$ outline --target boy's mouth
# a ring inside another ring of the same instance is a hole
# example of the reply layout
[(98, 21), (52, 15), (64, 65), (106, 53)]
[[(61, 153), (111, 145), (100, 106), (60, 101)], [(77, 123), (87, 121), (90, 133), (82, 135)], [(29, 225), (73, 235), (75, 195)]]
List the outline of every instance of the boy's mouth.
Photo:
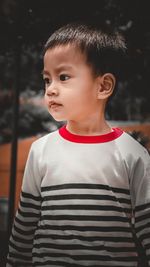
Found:
[(61, 106), (63, 105), (59, 103), (54, 101), (51, 101), (49, 104), (50, 108), (56, 108)]

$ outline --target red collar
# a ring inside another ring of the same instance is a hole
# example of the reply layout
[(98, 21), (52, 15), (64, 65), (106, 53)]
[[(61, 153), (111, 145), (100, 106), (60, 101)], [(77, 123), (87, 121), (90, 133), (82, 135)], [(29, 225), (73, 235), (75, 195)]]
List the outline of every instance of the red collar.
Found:
[(112, 128), (113, 131), (109, 133), (101, 135), (91, 136), (86, 136), (73, 134), (69, 132), (66, 128), (66, 125), (59, 129), (59, 134), (65, 139), (72, 142), (79, 143), (102, 143), (112, 141), (116, 139), (117, 138), (122, 135), (123, 131), (121, 129), (117, 128)]

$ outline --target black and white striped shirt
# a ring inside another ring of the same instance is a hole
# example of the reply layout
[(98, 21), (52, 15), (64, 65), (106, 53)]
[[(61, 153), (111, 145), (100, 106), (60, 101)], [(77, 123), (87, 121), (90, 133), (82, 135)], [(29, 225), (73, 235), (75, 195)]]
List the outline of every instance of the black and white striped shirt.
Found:
[(7, 267), (13, 266), (17, 266), (21, 267), (26, 266), (47, 266), (94, 267), (98, 266), (105, 267), (111, 266), (120, 267), (138, 267), (138, 257), (133, 232), (135, 232), (145, 251), (150, 265), (150, 159), (148, 153), (140, 144), (127, 134), (116, 128), (109, 134), (98, 136), (80, 136), (72, 134), (64, 127), (39, 139), (33, 143), (27, 161), (23, 179), (22, 189), (19, 207), (15, 218), (9, 245), (9, 252), (7, 261)]

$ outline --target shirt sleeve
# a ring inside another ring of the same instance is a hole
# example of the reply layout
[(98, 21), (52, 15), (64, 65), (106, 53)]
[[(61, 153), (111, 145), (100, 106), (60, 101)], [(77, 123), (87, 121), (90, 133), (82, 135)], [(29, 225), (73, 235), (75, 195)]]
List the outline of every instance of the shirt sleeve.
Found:
[(135, 218), (135, 229), (136, 235), (139, 241), (143, 247), (146, 254), (147, 259), (148, 263), (148, 266), (150, 266), (150, 157), (147, 151), (148, 150), (143, 149), (141, 153), (139, 153), (139, 157), (133, 169), (133, 179), (131, 184), (131, 188), (132, 192), (131, 193), (133, 201), (133, 206)]
[(36, 151), (32, 145), (30, 150), (25, 169), (23, 179), (22, 187), (18, 209), (15, 217), (9, 242), (9, 248), (6, 267), (19, 266), (28, 266), (28, 267), (32, 266), (32, 249), (33, 245), (34, 233), (38, 223), (40, 215), (41, 198), (40, 191), (40, 184), (41, 176), (39, 170), (39, 165), (36, 159), (35, 153)]

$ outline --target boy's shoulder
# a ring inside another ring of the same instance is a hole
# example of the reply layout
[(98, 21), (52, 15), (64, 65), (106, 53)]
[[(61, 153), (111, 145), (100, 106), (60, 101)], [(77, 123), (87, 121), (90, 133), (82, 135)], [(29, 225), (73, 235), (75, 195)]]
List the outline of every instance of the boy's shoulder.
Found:
[(148, 158), (146, 157), (150, 158), (150, 156), (147, 149), (135, 139), (128, 133), (127, 132), (123, 132), (123, 134), (117, 140), (118, 147), (121, 152), (124, 156), (131, 156), (137, 159), (140, 158)]
[(40, 147), (39, 148), (49, 144), (49, 143), (52, 144), (53, 142), (57, 142), (57, 141), (59, 137), (59, 133), (58, 129), (42, 136), (38, 137), (32, 144), (32, 148), (36, 148)]
[(140, 142), (136, 140), (136, 139), (131, 136), (133, 135), (131, 135), (127, 132), (123, 131), (122, 139), (119, 140), (121, 144), (121, 141), (123, 143), (128, 142), (128, 144), (133, 146), (137, 148), (138, 149), (142, 150), (146, 148), (141, 144), (140, 143)]

